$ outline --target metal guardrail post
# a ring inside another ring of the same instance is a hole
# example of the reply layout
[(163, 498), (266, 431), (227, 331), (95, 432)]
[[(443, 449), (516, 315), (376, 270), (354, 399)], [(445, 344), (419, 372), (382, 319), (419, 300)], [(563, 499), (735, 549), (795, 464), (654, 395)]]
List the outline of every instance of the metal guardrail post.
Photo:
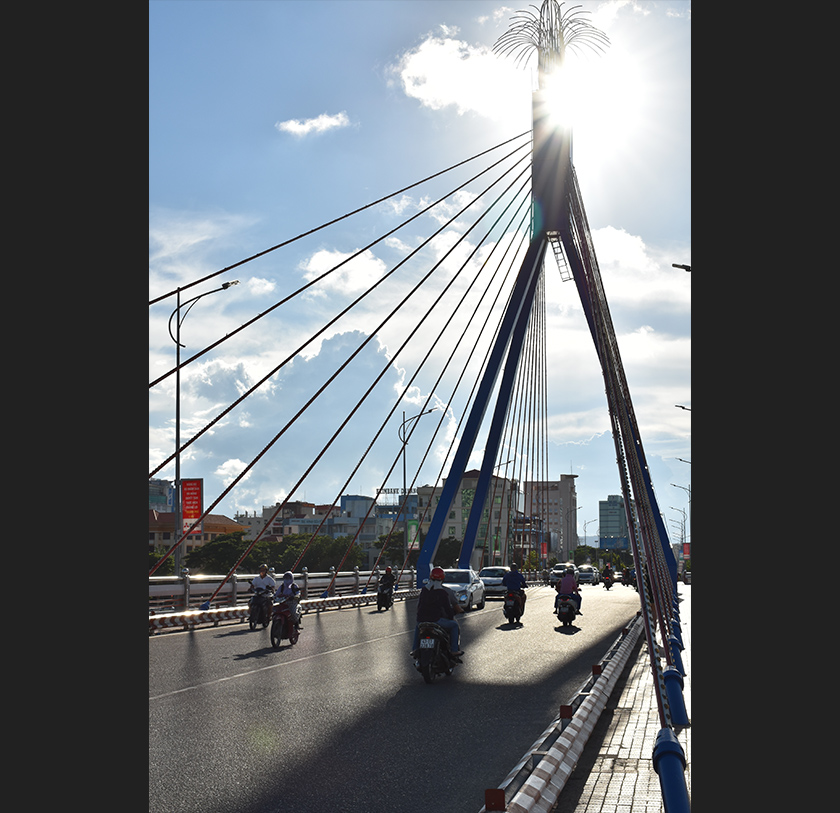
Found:
[(181, 577), (183, 580), (183, 594), (184, 608), (185, 610), (189, 609), (190, 597), (190, 582), (189, 569), (185, 567), (181, 573)]
[(304, 599), (308, 598), (308, 570), (305, 566), (302, 569), (302, 575), (303, 585), (301, 589), (301, 598)]
[(360, 589), (360, 582), (359, 567), (354, 565), (354, 593), (359, 595)]
[(233, 573), (231, 577), (231, 600), (230, 602), (234, 607), (237, 603), (237, 574)]

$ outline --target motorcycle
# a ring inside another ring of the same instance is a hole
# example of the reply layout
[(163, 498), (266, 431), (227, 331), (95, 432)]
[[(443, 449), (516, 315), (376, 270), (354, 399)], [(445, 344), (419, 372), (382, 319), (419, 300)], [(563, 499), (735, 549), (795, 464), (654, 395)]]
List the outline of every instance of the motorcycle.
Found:
[(292, 646), (298, 641), (299, 635), (299, 631), (295, 623), (296, 619), (288, 598), (281, 598), (274, 607), (273, 619), (270, 634), (272, 647), (276, 649), (280, 647), (282, 640), (288, 639)]
[(387, 587), (379, 586), (377, 593), (377, 610), (380, 611), (384, 609), (387, 610), (393, 605), (393, 586)]
[(577, 615), (577, 608), (570, 594), (559, 594), (557, 600), (555, 612), (564, 626), (570, 626)]
[(611, 589), (613, 582), (613, 578), (608, 575), (604, 577), (604, 585), (607, 590)]
[(504, 599), (503, 612), (507, 620), (512, 623), (519, 623), (523, 612), (521, 600), (520, 596), (516, 593), (512, 591), (507, 591)]
[(449, 632), (435, 622), (419, 622), (419, 645), (416, 655), (415, 665), (427, 684), (431, 684), (437, 675), (451, 675), (457, 662), (451, 654)]
[(252, 632), (260, 623), (265, 630), (271, 620), (271, 610), (273, 602), (272, 590), (269, 588), (257, 588), (254, 594), (249, 601), (249, 625)]

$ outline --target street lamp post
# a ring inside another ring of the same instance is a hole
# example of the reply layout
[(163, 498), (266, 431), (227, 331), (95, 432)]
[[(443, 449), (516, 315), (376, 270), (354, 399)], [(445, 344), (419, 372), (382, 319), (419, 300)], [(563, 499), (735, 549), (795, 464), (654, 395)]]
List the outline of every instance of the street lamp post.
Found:
[(437, 410), (437, 407), (419, 413), (419, 414), (406, 419), (404, 410), (403, 412), (403, 419), (398, 433), (402, 444), (403, 470), (403, 491), (402, 496), (404, 538), (404, 561), (407, 560), (409, 550), (408, 539), (408, 501), (406, 477), (406, 454), (407, 438), (405, 428), (407, 424), (418, 419), (424, 415)]
[(675, 487), (679, 488), (687, 492), (688, 496), (688, 510), (689, 532), (690, 536), (691, 520), (691, 486), (685, 487), (675, 484), (669, 484)]
[[(223, 283), (220, 287), (196, 296), (181, 304), (180, 297), (181, 287), (176, 290), (176, 307), (170, 315), (168, 324), (169, 334), (176, 345), (176, 399), (175, 422), (175, 444), (176, 450), (174, 507), (176, 540), (183, 534), (180, 464), (180, 348), (186, 346), (180, 343), (180, 327), (194, 304), (201, 298), (239, 284), (239, 279), (229, 282)], [(179, 545), (174, 554), (174, 565), (175, 575), (179, 576), (181, 571), (182, 545)], [(172, 331), (172, 319), (178, 314), (174, 337)], [(180, 308), (189, 305), (183, 315), (179, 314)]]

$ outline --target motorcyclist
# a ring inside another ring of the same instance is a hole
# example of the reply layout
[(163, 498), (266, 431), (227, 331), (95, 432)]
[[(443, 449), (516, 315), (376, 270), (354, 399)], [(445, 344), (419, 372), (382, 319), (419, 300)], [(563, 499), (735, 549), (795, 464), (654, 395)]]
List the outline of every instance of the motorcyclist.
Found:
[[(276, 583), (269, 572), (268, 564), (263, 563), (259, 567), (259, 575), (253, 578), (249, 587), (249, 592), (255, 592), (260, 589), (266, 589), (273, 592), (276, 588)], [(251, 602), (257, 600), (255, 595)], [(269, 615), (270, 618), (270, 610)]]
[(526, 598), (525, 589), (527, 586), (526, 578), (519, 572), (519, 567), (517, 563), (512, 563), (510, 569), (502, 578), (502, 583), (508, 591), (512, 592), (518, 597), (520, 604), (520, 612), (524, 613)]
[(460, 656), (464, 654), (459, 648), (459, 625), (453, 616), (463, 612), (454, 593), (450, 590), (443, 587), (444, 573), (442, 568), (436, 567), (431, 570), (429, 581), (421, 590), (418, 603), (414, 638), (411, 656), (416, 657), (419, 647), (419, 622), (433, 622), (448, 630), (450, 635), (450, 651), (456, 661), (460, 662)]
[(574, 569), (570, 567), (565, 572), (562, 578), (557, 582), (556, 586), (557, 596), (555, 600), (555, 612), (559, 604), (560, 595), (569, 595), (576, 606), (578, 615), (583, 615), (581, 610), (582, 598), (578, 584), (574, 574)]
[(384, 590), (394, 587), (395, 577), (390, 566), (385, 568), (385, 573), (381, 577), (379, 581), (379, 589)]
[(259, 575), (252, 580), (248, 591), (255, 591), (260, 588), (270, 588), (273, 592), (276, 588), (276, 582), (269, 573), (268, 565), (264, 563), (259, 566)]
[(300, 588), (294, 581), (294, 576), (291, 571), (287, 571), (283, 574), (282, 581), (275, 594), (275, 600), (286, 599), (291, 611), (293, 622), (296, 629), (300, 630), (302, 627), (300, 623), (300, 611), (299, 607), (300, 595)]
[(611, 563), (608, 562), (605, 566), (602, 572), (602, 577), (605, 581), (609, 579), (612, 582), (614, 582), (614, 574)]

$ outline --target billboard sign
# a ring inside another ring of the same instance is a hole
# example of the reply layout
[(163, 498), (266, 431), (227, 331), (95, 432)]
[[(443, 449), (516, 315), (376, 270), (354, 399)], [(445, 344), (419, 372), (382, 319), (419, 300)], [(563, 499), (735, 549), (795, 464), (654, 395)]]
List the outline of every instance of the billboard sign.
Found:
[[(186, 532), (201, 516), (203, 512), (203, 478), (197, 479), (181, 479), (181, 492), (182, 518), (183, 522), (182, 533)], [(192, 531), (191, 535), (197, 535), (203, 533), (203, 523), (201, 523)]]

